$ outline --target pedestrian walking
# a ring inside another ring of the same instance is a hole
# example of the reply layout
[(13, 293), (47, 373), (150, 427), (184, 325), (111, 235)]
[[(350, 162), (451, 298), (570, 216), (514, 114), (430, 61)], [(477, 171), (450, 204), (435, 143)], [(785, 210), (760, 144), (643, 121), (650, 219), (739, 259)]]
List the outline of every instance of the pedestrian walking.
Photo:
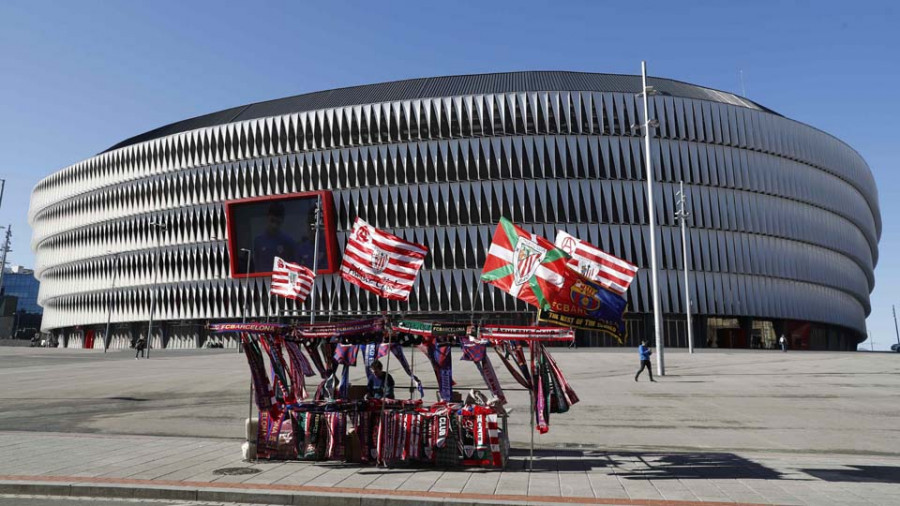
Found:
[(645, 339), (638, 348), (641, 366), (634, 379), (636, 383), (640, 375), (646, 367), (651, 382), (656, 382), (653, 378), (652, 369), (650, 358), (652, 352), (647, 345), (647, 341)]
[(135, 346), (136, 352), (135, 359), (138, 359), (140, 354), (141, 359), (145, 357), (144, 351), (146, 347), (146, 340), (142, 335), (137, 341)]
[(779, 341), (781, 348), (783, 352), (786, 352), (787, 341), (783, 333), (780, 337)]

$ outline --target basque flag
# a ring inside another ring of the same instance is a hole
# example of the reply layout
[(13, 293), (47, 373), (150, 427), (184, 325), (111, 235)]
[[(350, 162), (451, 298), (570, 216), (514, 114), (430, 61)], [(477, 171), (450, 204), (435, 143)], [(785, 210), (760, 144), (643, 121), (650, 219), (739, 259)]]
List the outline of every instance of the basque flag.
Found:
[(357, 217), (345, 249), (340, 273), (342, 278), (358, 286), (374, 293), (384, 298), (403, 301), (408, 300), (413, 284), (429, 250), (425, 246), (407, 241), (374, 227)]
[(526, 231), (505, 218), (501, 218), (494, 235), (482, 273), (481, 280), (495, 286), (527, 303), (542, 309), (549, 309), (548, 296), (564, 284), (566, 278), (569, 274), (569, 269), (566, 264), (566, 255), (552, 244), (549, 240)]
[(279, 257), (275, 257), (274, 262), (270, 290), (270, 294), (297, 300), (301, 303), (304, 302), (312, 289), (315, 276), (312, 270), (307, 267), (285, 261)]
[(591, 280), (620, 295), (625, 293), (636, 275), (638, 267), (624, 260), (603, 251), (590, 244), (562, 231), (558, 231), (555, 246), (565, 252), (571, 257), (568, 262), (569, 267)]

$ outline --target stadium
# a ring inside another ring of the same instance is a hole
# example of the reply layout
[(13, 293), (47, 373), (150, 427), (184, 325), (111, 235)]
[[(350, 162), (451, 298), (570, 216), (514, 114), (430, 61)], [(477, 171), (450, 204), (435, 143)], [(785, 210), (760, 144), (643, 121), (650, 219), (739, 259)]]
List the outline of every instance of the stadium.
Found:
[[(501, 216), (551, 240), (561, 229), (641, 267), (627, 294), (627, 346), (653, 335), (643, 134), (631, 126), (643, 123), (640, 76), (566, 72), (517, 72), (416, 79), (323, 91), (241, 106), (174, 123), (124, 140), (97, 155), (51, 174), (34, 187), (29, 213), (44, 329), (60, 337), (60, 346), (102, 348), (108, 324), (110, 348), (124, 348), (150, 328), (153, 348), (199, 347), (222, 339), (205, 331), (208, 322), (302, 318), (353, 318), (385, 312), (428, 318), (526, 323), (534, 319), (534, 309), (479, 280), (493, 231)], [(733, 94), (668, 79), (649, 78), (656, 93), (650, 96), (651, 144), (663, 333), (667, 346), (687, 346), (680, 227), (675, 217), (676, 191), (683, 180), (690, 215), (688, 238), (689, 289), (696, 347), (773, 348), (781, 334), (797, 349), (853, 350), (865, 337), (881, 228), (876, 185), (867, 164), (854, 149), (833, 136)], [(379, 299), (342, 280), (334, 271), (355, 217), (431, 249), (408, 303)], [(288, 227), (308, 239), (311, 201), (322, 201), (324, 220), (315, 300), (300, 307), (289, 301), (270, 298), (259, 242), (246, 238), (268, 223)], [(605, 334), (579, 331), (579, 345), (620, 345)], [(249, 217), (227, 219), (244, 204)]]

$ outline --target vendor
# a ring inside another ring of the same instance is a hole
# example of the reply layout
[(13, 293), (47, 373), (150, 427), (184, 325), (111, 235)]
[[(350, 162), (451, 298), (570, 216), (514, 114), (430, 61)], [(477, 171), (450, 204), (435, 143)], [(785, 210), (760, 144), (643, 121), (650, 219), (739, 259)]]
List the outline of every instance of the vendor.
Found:
[(368, 381), (368, 394), (369, 398), (380, 399), (385, 398), (390, 399), (394, 399), (394, 381), (391, 375), (384, 371), (382, 363), (377, 359), (372, 362), (371, 368), (372, 372)]

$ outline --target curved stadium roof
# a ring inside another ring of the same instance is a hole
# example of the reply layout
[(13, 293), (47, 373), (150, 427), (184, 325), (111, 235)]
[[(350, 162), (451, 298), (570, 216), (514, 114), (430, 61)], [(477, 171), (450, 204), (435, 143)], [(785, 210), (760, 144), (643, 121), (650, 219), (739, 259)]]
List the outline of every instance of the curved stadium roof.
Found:
[[(109, 148), (105, 152), (161, 137), (191, 130), (240, 121), (326, 108), (391, 101), (476, 94), (548, 91), (583, 91), (641, 93), (641, 76), (561, 71), (524, 71), (515, 72), (420, 78), (320, 91), (240, 106), (188, 119), (160, 127), (127, 139)], [(733, 94), (665, 78), (648, 78), (648, 84), (664, 95), (713, 101), (776, 113), (756, 103)]]

